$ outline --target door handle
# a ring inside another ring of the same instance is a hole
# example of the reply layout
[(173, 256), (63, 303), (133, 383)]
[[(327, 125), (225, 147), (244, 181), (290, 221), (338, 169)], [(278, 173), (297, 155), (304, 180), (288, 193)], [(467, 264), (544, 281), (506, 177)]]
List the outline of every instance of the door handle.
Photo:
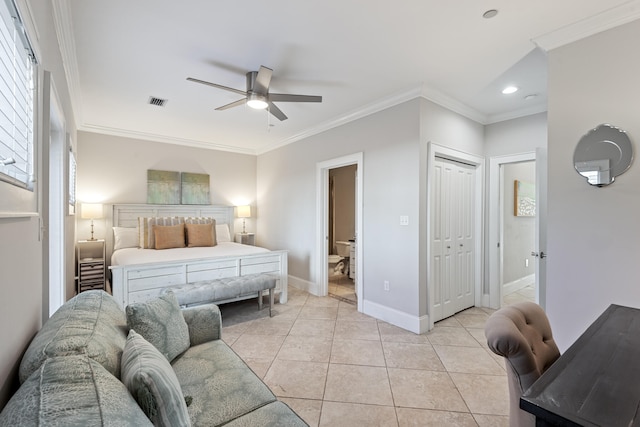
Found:
[(540, 253), (533, 251), (532, 250), (531, 255), (534, 257), (540, 257), (538, 258), (543, 259), (547, 257), (547, 253), (546, 255), (542, 250)]

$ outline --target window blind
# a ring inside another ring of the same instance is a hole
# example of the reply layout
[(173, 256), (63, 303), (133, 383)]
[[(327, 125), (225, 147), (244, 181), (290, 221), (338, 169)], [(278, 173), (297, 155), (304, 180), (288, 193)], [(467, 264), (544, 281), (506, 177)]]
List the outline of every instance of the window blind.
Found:
[(0, 179), (28, 189), (33, 189), (34, 165), (34, 103), (35, 85), (34, 81), (35, 59), (34, 55), (15, 5), (12, 0), (0, 0), (0, 162)]

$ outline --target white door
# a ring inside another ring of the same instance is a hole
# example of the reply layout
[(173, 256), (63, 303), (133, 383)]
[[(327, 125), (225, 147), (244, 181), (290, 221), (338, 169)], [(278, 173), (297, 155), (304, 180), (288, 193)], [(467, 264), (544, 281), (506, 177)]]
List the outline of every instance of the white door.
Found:
[(535, 262), (537, 303), (546, 309), (546, 245), (547, 229), (546, 225), (547, 215), (547, 155), (546, 148), (536, 148), (536, 239)]
[(475, 167), (443, 159), (436, 158), (434, 162), (434, 177), (432, 211), (432, 262), (434, 295), (432, 309), (432, 314), (434, 321), (443, 319), (474, 305), (475, 273), (475, 217)]

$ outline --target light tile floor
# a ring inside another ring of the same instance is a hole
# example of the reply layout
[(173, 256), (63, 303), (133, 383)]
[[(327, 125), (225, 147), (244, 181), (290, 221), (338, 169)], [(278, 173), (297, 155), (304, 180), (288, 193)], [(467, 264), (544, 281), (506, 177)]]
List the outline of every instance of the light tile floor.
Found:
[(346, 302), (352, 302), (353, 304), (357, 304), (357, 296), (355, 293), (355, 285), (353, 280), (346, 275), (341, 275), (339, 276), (335, 276), (329, 277), (328, 284), (328, 288), (329, 295), (337, 298), (342, 300)]
[(288, 304), (274, 306), (274, 316), (269, 318), (267, 309), (258, 312), (256, 300), (222, 305), (223, 338), (272, 390), (279, 398), (290, 406), (312, 426), (507, 426), (509, 401), (507, 379), (503, 360), (487, 349), (483, 327), (492, 310), (472, 308), (440, 322), (428, 334), (418, 335), (357, 312), (353, 304), (330, 297), (317, 297), (290, 287)]
[(503, 306), (512, 304), (517, 302), (526, 301), (530, 301), (535, 302), (535, 285), (533, 284), (525, 287), (519, 290), (508, 295), (503, 296)]

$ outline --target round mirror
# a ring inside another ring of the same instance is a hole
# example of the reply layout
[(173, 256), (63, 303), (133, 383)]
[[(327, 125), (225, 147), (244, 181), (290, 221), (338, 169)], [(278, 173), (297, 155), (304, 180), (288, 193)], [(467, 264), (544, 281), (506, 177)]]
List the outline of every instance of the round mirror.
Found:
[(589, 184), (600, 187), (613, 183), (616, 177), (625, 172), (631, 165), (633, 158), (633, 149), (629, 138), (625, 131), (607, 124), (603, 124), (591, 130), (581, 138), (575, 150), (573, 160), (576, 171), (586, 178)]

